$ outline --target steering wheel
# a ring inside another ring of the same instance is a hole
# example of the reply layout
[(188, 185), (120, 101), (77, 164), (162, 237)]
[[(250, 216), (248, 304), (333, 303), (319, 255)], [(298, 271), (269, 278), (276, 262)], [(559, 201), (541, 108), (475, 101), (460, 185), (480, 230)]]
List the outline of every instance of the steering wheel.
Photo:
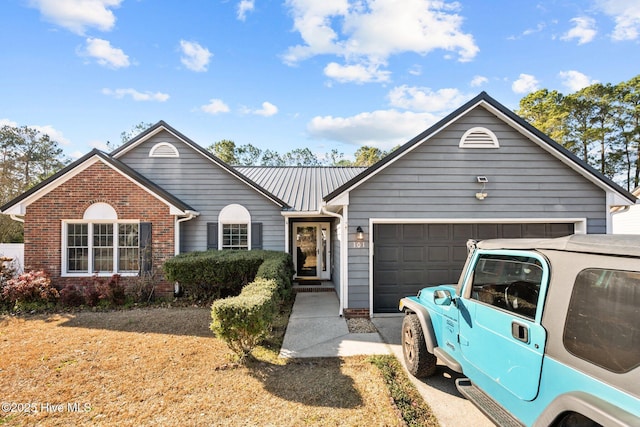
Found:
[(537, 305), (539, 292), (536, 283), (521, 281), (516, 281), (507, 286), (504, 292), (506, 305), (509, 309), (517, 311), (533, 311), (535, 314), (535, 309)]

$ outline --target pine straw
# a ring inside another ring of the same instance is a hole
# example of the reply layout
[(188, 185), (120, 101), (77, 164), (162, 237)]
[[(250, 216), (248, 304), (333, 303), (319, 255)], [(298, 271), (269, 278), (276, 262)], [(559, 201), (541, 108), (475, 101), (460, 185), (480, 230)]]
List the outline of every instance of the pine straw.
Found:
[[(279, 359), (254, 361), (245, 366), (236, 365), (228, 348), (209, 331), (210, 311), (205, 308), (148, 308), (129, 311), (95, 312), (18, 317), (0, 316), (0, 401), (17, 404), (28, 403), (30, 413), (0, 412), (0, 425), (162, 425), (285, 426), (322, 425), (347, 426), (364, 425), (387, 426), (402, 425), (379, 370), (365, 358), (306, 359), (290, 361)], [(51, 409), (61, 404), (62, 412), (52, 413)], [(78, 404), (79, 413), (67, 405)]]

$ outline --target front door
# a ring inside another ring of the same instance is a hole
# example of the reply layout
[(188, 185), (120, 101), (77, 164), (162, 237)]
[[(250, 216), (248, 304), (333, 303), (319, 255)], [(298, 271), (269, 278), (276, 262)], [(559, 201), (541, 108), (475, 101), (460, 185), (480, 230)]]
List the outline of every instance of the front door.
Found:
[(301, 278), (325, 280), (330, 280), (330, 232), (329, 223), (296, 223), (294, 226), (295, 249), (294, 262), (296, 270), (296, 277)]

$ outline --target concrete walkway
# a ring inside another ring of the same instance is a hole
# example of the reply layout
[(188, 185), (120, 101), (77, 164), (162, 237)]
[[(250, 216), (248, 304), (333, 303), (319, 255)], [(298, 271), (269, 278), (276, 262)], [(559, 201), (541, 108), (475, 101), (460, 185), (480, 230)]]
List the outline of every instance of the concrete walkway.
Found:
[[(372, 321), (379, 333), (349, 333), (345, 318), (339, 316), (339, 304), (337, 296), (334, 292), (297, 293), (279, 357), (288, 358), (333, 357), (380, 354), (390, 354), (395, 356), (404, 367), (401, 340), (401, 330), (403, 317), (401, 313), (396, 316), (374, 317)], [(439, 362), (435, 376), (424, 379), (419, 379), (407, 374), (433, 411), (442, 427), (472, 426), (477, 427), (489, 427), (494, 425), (470, 402), (460, 395), (455, 386), (454, 380), (460, 376)]]
[(307, 293), (298, 293), (291, 313), (280, 354), (282, 358), (335, 357), (380, 354), (391, 354), (389, 348), (378, 333), (349, 333), (345, 318), (339, 316), (339, 302), (337, 296), (334, 292), (311, 292)]

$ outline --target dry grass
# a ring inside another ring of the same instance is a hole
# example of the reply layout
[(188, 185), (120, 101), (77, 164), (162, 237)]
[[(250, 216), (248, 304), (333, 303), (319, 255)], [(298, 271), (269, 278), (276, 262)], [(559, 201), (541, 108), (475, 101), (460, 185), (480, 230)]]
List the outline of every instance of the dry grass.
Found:
[[(289, 426), (316, 425), (354, 426), (359, 425), (391, 426), (402, 425), (379, 370), (365, 358), (283, 360), (268, 356), (243, 366), (234, 365), (232, 352), (209, 331), (210, 311), (205, 308), (148, 308), (129, 311), (95, 312), (18, 317), (0, 316), (0, 401), (14, 403), (13, 409), (27, 409), (30, 413), (0, 412), (0, 425), (170, 425)], [(57, 406), (61, 404), (62, 412), (52, 412)], [(18, 404), (30, 404), (24, 408)]]

